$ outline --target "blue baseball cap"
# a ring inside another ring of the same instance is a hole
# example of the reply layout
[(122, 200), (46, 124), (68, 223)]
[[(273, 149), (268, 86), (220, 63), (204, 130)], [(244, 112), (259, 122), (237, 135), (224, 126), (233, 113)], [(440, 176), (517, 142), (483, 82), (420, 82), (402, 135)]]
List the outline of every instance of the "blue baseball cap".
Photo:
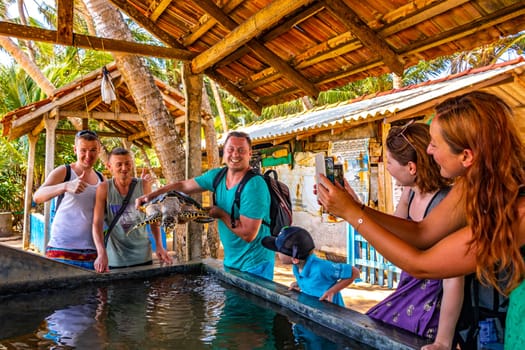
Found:
[(285, 255), (302, 260), (306, 259), (311, 252), (315, 247), (314, 241), (308, 231), (298, 226), (287, 226), (282, 228), (278, 236), (277, 237), (271, 236), (263, 238), (262, 243), (263, 246), (268, 249), (279, 252)]

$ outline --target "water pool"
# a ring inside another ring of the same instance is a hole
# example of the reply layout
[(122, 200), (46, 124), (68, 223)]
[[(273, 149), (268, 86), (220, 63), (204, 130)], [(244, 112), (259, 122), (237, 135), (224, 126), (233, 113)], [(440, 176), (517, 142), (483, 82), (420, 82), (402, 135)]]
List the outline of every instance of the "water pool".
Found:
[[(75, 348), (137, 349), (148, 348), (182, 348), (177, 342), (190, 342), (192, 348), (223, 348), (242, 349), (250, 346), (221, 338), (223, 329), (231, 329), (232, 338), (246, 334), (238, 331), (253, 323), (246, 315), (264, 315), (266, 310), (274, 311), (273, 325), (248, 327), (254, 338), (259, 340), (261, 332), (268, 338), (269, 345), (262, 345), (258, 348), (281, 348), (285, 349), (303, 346), (294, 342), (295, 338), (290, 336), (291, 322), (300, 325), (293, 328), (299, 335), (319, 334), (339, 347), (353, 348), (355, 343), (349, 338), (361, 343), (354, 348), (365, 348), (364, 344), (376, 349), (401, 350), (420, 349), (427, 341), (402, 330), (387, 326), (351, 309), (343, 308), (294, 291), (289, 291), (286, 286), (235, 270), (225, 268), (219, 259), (205, 259), (170, 265), (153, 265), (112, 271), (102, 275), (44, 258), (39, 255), (0, 245), (0, 349), (41, 348), (69, 349), (74, 347), (66, 345), (56, 346), (57, 337), (63, 336), (63, 342), (76, 341), (89, 343)], [(174, 288), (147, 290), (158, 277), (176, 277), (183, 280), (185, 275), (192, 275), (212, 278), (213, 282), (207, 283), (192, 282), (191, 288), (182, 286)], [(214, 299), (200, 297), (205, 306), (200, 310), (184, 302), (172, 310), (164, 308), (165, 303), (183, 301), (197, 291), (206, 294), (205, 288), (219, 288), (225, 292), (221, 303)], [(196, 331), (189, 340), (180, 339), (166, 347), (159, 345), (153, 336), (180, 332), (187, 329)], [(263, 309), (241, 313), (234, 327), (223, 327), (225, 312), (242, 310), (238, 305), (242, 306), (248, 302)], [(135, 298), (143, 300), (138, 314), (144, 316), (135, 320), (124, 311), (136, 309)], [(287, 322), (288, 341), (280, 341), (283, 319)], [(171, 313), (176, 315), (179, 311), (183, 313), (182, 321), (171, 323)], [(64, 324), (64, 318), (67, 326), (62, 333), (53, 328), (55, 324)], [(205, 314), (214, 315), (215, 321), (197, 318)], [(147, 317), (165, 315), (156, 323)], [(127, 340), (135, 335), (139, 340), (135, 343)], [(121, 306), (107, 301), (122, 300)], [(120, 285), (125, 286), (119, 291), (112, 289)], [(82, 332), (75, 331), (76, 327), (84, 328)], [(137, 286), (143, 286), (138, 291), (132, 290)], [(97, 289), (88, 293), (91, 286)], [(211, 338), (217, 343), (209, 343)]]
[(369, 348), (337, 333), (313, 324), (310, 320), (289, 317), (279, 312), (279, 307), (218, 280), (211, 275), (183, 274), (174, 274), (146, 279), (119, 280), (108, 283), (94, 283), (70, 288), (2, 297), (0, 315), (0, 348), (13, 349), (186, 349), (363, 349)]

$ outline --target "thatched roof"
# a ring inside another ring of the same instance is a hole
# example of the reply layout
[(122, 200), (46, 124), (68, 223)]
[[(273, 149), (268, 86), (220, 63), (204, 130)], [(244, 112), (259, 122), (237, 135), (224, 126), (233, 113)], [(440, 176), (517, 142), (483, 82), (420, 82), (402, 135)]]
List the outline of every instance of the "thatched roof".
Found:
[(316, 97), (319, 92), (341, 86), (353, 81), (390, 72), (400, 73), (420, 60), (426, 60), (492, 43), (501, 38), (525, 30), (525, 2), (521, 0), (491, 1), (481, 0), (376, 0), (372, 1), (350, 0), (189, 0), (185, 1), (163, 0), (109, 0), (165, 44), (165, 49), (115, 40), (102, 39), (75, 34), (72, 29), (73, 0), (58, 0), (59, 17), (56, 32), (21, 26), (13, 23), (0, 22), (0, 34), (17, 37), (109, 51), (135, 53), (144, 55), (173, 58), (190, 62), (193, 73), (205, 73), (252, 110), (259, 114), (264, 107), (306, 96)]

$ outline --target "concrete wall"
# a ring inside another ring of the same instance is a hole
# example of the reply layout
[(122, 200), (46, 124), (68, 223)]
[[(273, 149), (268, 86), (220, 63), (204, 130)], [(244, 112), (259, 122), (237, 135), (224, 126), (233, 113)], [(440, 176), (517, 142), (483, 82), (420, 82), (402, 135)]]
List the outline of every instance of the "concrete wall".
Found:
[(315, 154), (319, 152), (296, 152), (294, 155), (294, 164), (293, 169), (288, 165), (282, 165), (275, 167), (279, 175), (279, 179), (283, 182), (288, 185), (291, 193), (294, 213), (293, 218), (293, 225), (299, 226), (303, 227), (311, 233), (318, 250), (340, 257), (346, 257), (346, 252), (347, 232), (348, 226), (346, 222), (340, 220), (334, 222), (334, 217), (322, 212), (316, 196), (313, 192), (315, 181)]

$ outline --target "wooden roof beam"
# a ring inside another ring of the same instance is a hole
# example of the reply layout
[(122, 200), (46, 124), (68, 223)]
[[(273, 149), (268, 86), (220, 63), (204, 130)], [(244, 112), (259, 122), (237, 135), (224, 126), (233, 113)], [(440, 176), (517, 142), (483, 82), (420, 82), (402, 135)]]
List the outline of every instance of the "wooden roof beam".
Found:
[[(141, 12), (136, 8), (132, 6), (125, 0), (111, 0), (109, 1), (119, 8), (125, 13), (158, 39), (167, 45), (173, 48), (182, 49), (186, 49), (179, 42), (170, 35), (161, 29), (159, 27), (153, 20), (149, 18)], [(180, 21), (176, 21), (176, 19), (172, 19), (175, 23), (173, 24), (179, 27), (185, 27), (185, 24)]]
[(154, 6), (158, 3), (154, 1), (154, 2), (151, 3), (150, 8), (153, 7), (151, 14), (151, 15), (147, 16), (153, 21), (156, 22), (157, 20), (171, 3), (173, 1), (171, 0), (162, 0), (156, 7)]
[(127, 113), (101, 112), (93, 111), (95, 112), (80, 111), (76, 111), (60, 110), (60, 116), (69, 117), (78, 117), (85, 118), (86, 116), (90, 119), (99, 120), (122, 120), (139, 122), (143, 121), (142, 117), (136, 113)]
[(312, 0), (275, 0), (239, 25), (223, 39), (193, 59), (191, 63), (192, 73), (197, 74), (201, 73), (228, 55), (260, 34), (265, 30), (275, 24), (282, 18), (295, 11), (302, 6), (309, 4)]
[(73, 24), (74, 0), (57, 0), (57, 24), (56, 41), (61, 44), (71, 46), (73, 43)]
[[(271, 66), (286, 78), (290, 80), (295, 85), (306, 92), (307, 94), (317, 99), (320, 91), (311, 82), (285, 62), (256, 39), (253, 39), (246, 43), (252, 52), (267, 62)], [(196, 4), (230, 31), (236, 30), (238, 24), (228, 16), (210, 0), (193, 0)]]
[(327, 6), (327, 9), (337, 18), (367, 47), (373, 52), (377, 52), (391, 71), (400, 76), (402, 76), (404, 69), (404, 63), (401, 58), (397, 55), (383, 39), (379, 38), (373, 30), (367, 26), (367, 24), (360, 19), (356, 13), (342, 2), (335, 0), (324, 0)]
[(262, 112), (262, 107), (255, 101), (244, 93), (234, 85), (221, 75), (216, 74), (213, 70), (209, 69), (205, 71), (205, 74), (216, 82), (232, 95), (240, 102), (255, 113), (255, 114), (260, 115)]
[[(209, 17), (205, 19), (202, 18), (198, 21), (203, 24), (192, 30), (183, 40), (183, 45), (186, 47), (192, 45), (196, 41), (216, 24), (218, 23), (213, 17)], [(244, 0), (229, 0), (221, 9), (224, 13), (228, 14), (240, 5)]]
[(482, 33), (485, 29), (489, 29), (497, 25), (521, 16), (525, 15), (525, 10), (519, 1), (516, 4), (478, 19), (477, 21), (461, 26), (456, 27), (452, 30), (447, 31), (426, 40), (418, 42), (410, 46), (407, 46), (406, 51), (402, 53), (405, 55), (412, 55), (430, 48), (437, 47), (443, 44), (455, 41), (477, 33)]
[(290, 17), (270, 31), (264, 34), (263, 39), (264, 42), (270, 41), (281, 35), (285, 33), (295, 26), (315, 15), (319, 12), (325, 9), (325, 5), (321, 0), (320, 2), (316, 1), (304, 9), (304, 11), (298, 13)]
[[(188, 61), (193, 58), (195, 54), (187, 50), (150, 45), (121, 40), (110, 39), (78, 34), (73, 33), (73, 42), (70, 46), (78, 47), (86, 49), (130, 54)], [(0, 21), (0, 35), (61, 45), (56, 39), (58, 35), (56, 31), (21, 25), (4, 21)]]

